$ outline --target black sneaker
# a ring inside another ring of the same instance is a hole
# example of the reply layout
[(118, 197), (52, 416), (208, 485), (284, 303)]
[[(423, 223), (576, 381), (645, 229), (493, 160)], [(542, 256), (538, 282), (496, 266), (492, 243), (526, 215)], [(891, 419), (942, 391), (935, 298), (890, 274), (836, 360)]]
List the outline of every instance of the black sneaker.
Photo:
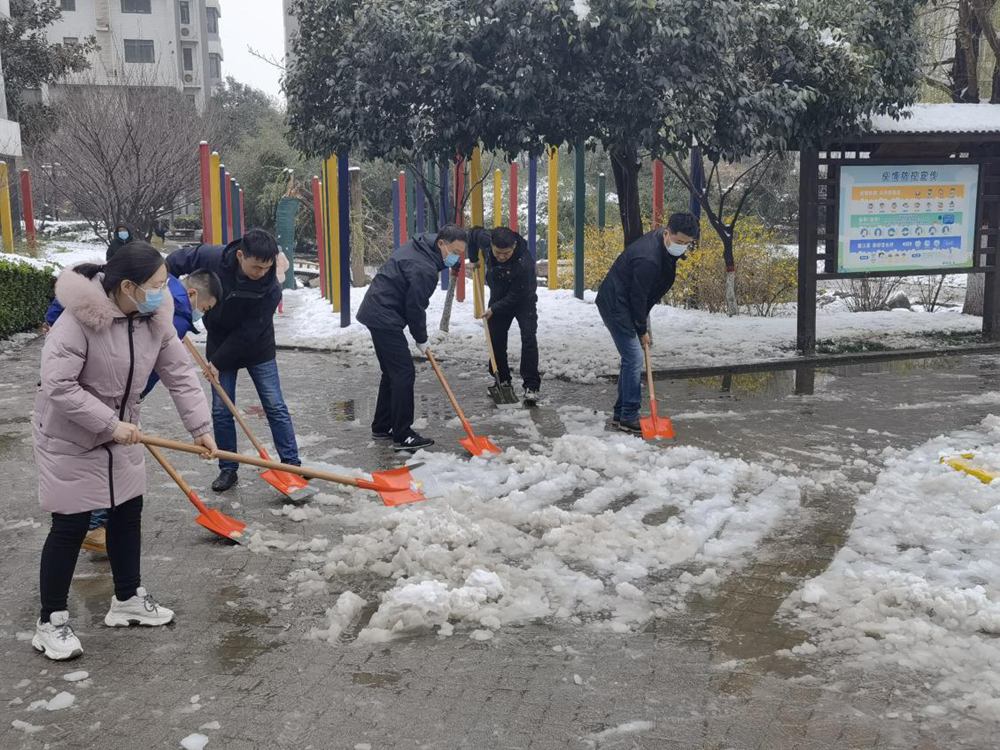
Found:
[(524, 394), (523, 401), (524, 405), (530, 407), (537, 406), (540, 396), (538, 389), (526, 388)]
[(230, 469), (223, 469), (212, 485), (212, 490), (220, 493), (228, 490), (234, 486), (238, 480), (238, 475), (236, 470)]
[(372, 438), (375, 440), (392, 440), (392, 428), (386, 431), (372, 431)]
[(627, 433), (641, 435), (642, 431), (641, 427), (638, 421), (629, 421), (621, 420), (617, 425), (617, 430)]
[(403, 441), (396, 441), (393, 448), (397, 451), (415, 451), (419, 449), (428, 447), (434, 444), (434, 440), (422, 436), (412, 431), (411, 431)]

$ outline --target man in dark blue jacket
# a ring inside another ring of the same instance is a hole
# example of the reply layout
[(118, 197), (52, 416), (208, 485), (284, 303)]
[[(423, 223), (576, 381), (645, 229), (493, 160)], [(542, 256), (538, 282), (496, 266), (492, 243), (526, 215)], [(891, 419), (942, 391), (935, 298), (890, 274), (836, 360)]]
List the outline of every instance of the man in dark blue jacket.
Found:
[(433, 445), (433, 440), (421, 436), (413, 431), (415, 370), (403, 329), (408, 327), (421, 355), (427, 350), (426, 309), (445, 266), (455, 269), (466, 249), (466, 231), (454, 225), (445, 225), (439, 232), (419, 235), (395, 251), (373, 280), (357, 312), (357, 320), (369, 328), (378, 361), (382, 372), (372, 430), (373, 439), (393, 440), (397, 451), (411, 451)]
[(490, 300), (482, 317), (487, 321), (498, 370), (498, 379), (501, 384), (510, 385), (511, 375), (508, 360), (508, 332), (514, 320), (518, 322), (522, 344), (520, 372), (523, 383), (525, 404), (531, 406), (537, 403), (540, 389), (539, 356), (537, 340), (537, 279), (536, 268), (524, 238), (509, 228), (499, 227), (488, 230), (476, 227), (470, 230), (469, 243), (470, 268), (476, 269), (481, 251), (486, 270), (485, 277), (490, 290)]
[[(300, 462), (293, 424), (281, 391), (277, 365), (273, 318), (281, 298), (281, 288), (276, 276), (275, 265), (279, 250), (276, 239), (263, 229), (250, 229), (241, 238), (226, 246), (201, 244), (175, 250), (167, 259), (168, 270), (176, 276), (204, 268), (217, 273), (223, 288), (222, 299), (205, 318), (207, 333), (206, 356), (224, 390), (235, 403), (238, 371), (245, 368), (253, 381), (267, 418), (276, 449), (282, 462), (298, 466)], [(216, 441), (220, 449), (232, 452), (238, 450), (235, 422), (225, 403), (213, 391), (213, 422)], [(228, 490), (237, 482), (238, 463), (220, 460), (220, 474), (211, 487), (217, 492)]]
[(604, 323), (608, 329), (621, 356), (618, 396), (613, 413), (613, 425), (623, 431), (640, 435), (639, 415), (644, 358), (643, 347), (651, 345), (646, 323), (651, 309), (670, 289), (675, 279), (677, 262), (699, 235), (698, 219), (690, 213), (678, 213), (671, 216), (666, 227), (656, 229), (633, 242), (615, 261), (599, 288), (596, 303)]

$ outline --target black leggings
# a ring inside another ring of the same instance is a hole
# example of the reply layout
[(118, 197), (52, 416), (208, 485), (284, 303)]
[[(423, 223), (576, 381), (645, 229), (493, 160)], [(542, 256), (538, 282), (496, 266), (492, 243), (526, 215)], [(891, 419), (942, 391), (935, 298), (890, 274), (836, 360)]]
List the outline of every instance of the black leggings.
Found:
[[(71, 514), (52, 513), (52, 526), (43, 547), (40, 570), (41, 622), (48, 623), (51, 613), (67, 610), (69, 590), (82, 543), (88, 531), (91, 511)], [(134, 597), (140, 582), (141, 522), (143, 499), (141, 495), (110, 510), (107, 526), (107, 551), (111, 567), (116, 597), (120, 602)]]

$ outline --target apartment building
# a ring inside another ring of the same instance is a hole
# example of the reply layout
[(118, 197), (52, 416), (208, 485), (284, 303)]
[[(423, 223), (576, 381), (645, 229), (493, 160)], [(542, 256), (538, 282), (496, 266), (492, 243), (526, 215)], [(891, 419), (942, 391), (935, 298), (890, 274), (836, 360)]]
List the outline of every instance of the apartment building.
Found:
[(222, 17), (219, 0), (59, 0), (63, 18), (49, 27), (48, 36), (51, 42), (72, 44), (92, 36), (96, 37), (100, 50), (93, 55), (91, 71), (68, 77), (49, 89), (55, 97), (60, 87), (84, 84), (113, 85), (140, 77), (153, 85), (176, 88), (183, 91), (189, 102), (202, 109), (211, 96), (213, 88), (223, 83), (223, 50), (219, 31)]
[[(0, 51), (0, 161), (5, 157), (16, 157), (21, 155), (21, 148), (20, 129), (18, 124), (7, 119), (8, 115), (6, 105), (3, 69), (2, 51)], [(0, 0), (0, 17), (10, 17), (9, 0)]]

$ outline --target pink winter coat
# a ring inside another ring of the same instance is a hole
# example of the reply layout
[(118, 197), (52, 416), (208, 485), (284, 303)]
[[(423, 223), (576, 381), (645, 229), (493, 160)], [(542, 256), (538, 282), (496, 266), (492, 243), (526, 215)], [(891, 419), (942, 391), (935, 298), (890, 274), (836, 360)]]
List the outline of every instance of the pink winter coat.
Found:
[(210, 431), (210, 412), (196, 372), (172, 324), (173, 302), (169, 294), (153, 316), (136, 315), (130, 320), (103, 291), (98, 276), (91, 281), (70, 268), (63, 271), (56, 283), (56, 297), (65, 309), (48, 334), (42, 352), (41, 383), (36, 397), (32, 422), (41, 508), (53, 513), (74, 513), (110, 507), (140, 496), (146, 491), (145, 446), (115, 444), (112, 433), (119, 420), (139, 423), (139, 394), (154, 368), (170, 392), (185, 427), (195, 438)]

